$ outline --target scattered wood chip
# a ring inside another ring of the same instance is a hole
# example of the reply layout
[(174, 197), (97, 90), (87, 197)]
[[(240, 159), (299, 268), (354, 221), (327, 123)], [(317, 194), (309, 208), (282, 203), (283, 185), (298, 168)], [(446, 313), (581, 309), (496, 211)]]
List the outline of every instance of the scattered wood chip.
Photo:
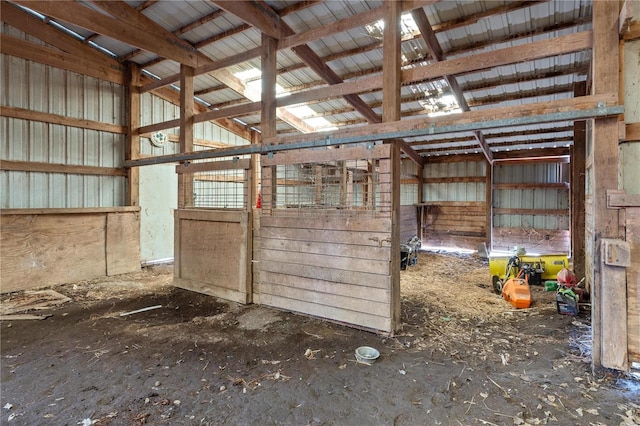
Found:
[(4, 321), (21, 320), (43, 320), (47, 318), (53, 316), (50, 314), (43, 315), (21, 314), (13, 314), (11, 315), (0, 315), (0, 320)]

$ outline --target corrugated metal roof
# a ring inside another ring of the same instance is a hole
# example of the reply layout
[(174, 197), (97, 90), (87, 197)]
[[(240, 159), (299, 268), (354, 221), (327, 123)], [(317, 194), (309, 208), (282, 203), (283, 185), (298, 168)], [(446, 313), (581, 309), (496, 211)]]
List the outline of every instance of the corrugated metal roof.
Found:
[[(488, 0), (470, 2), (459, 0), (439, 2), (423, 7), (447, 59), (457, 58), (553, 38), (590, 29), (591, 0), (528, 2)], [(455, 76), (472, 110), (479, 110), (563, 99), (573, 97), (571, 87), (575, 82), (585, 81), (590, 55), (589, 50), (480, 70)], [(215, 17), (180, 34), (181, 38), (197, 46), (200, 52), (215, 61), (230, 57), (261, 46), (261, 33), (255, 28), (246, 29), (246, 23), (237, 16), (218, 9), (213, 3), (203, 0), (146, 2), (129, 0), (127, 4), (138, 9), (147, 17), (169, 31), (175, 31), (211, 15)], [(327, 65), (344, 80), (379, 75), (383, 60), (381, 44), (383, 34), (380, 27), (360, 26), (328, 35), (307, 44), (321, 58), (329, 58)], [(318, 29), (382, 6), (382, 1), (363, 1), (334, 0), (305, 5), (281, 18), (297, 33)], [(442, 103), (437, 94), (452, 95), (445, 82), (438, 80), (403, 85), (402, 96), (408, 100), (402, 104), (402, 111), (409, 117), (425, 117)], [(325, 84), (317, 73), (306, 66), (303, 59), (290, 49), (277, 52), (278, 69), (289, 70), (278, 75), (277, 82), (285, 91), (301, 87), (316, 89)], [(362, 125), (367, 121), (342, 98), (312, 102), (307, 105), (331, 124)], [(103, 36), (96, 36), (91, 32), (77, 26), (60, 22), (81, 37), (93, 37), (93, 42), (122, 58), (137, 50), (135, 46)], [(139, 64), (153, 63), (145, 70), (161, 79), (179, 72), (180, 66), (173, 60), (156, 61), (157, 54), (141, 51), (130, 59)], [(425, 42), (420, 36), (407, 39), (402, 45), (403, 59), (412, 66), (423, 66), (431, 61)], [(200, 99), (214, 107), (246, 101), (242, 95), (226, 87), (198, 95)], [(210, 74), (196, 77), (195, 88), (198, 93), (223, 84)], [(381, 114), (382, 91), (358, 94), (376, 113)], [(231, 75), (252, 68), (260, 69), (260, 57), (228, 68)], [(276, 11), (294, 10), (298, 2), (276, 0), (265, 3)], [(253, 127), (259, 125), (259, 115), (254, 114), (240, 119)], [(444, 150), (473, 145), (456, 142), (449, 145), (443, 142), (437, 144)], [(413, 31), (411, 19), (405, 18), (402, 25), (406, 33)], [(423, 141), (426, 148), (433, 148), (428, 136), (411, 142)], [(517, 142), (517, 138), (509, 137), (488, 143)], [(571, 132), (563, 131), (555, 135), (562, 140), (571, 136)], [(278, 131), (291, 130), (290, 124), (278, 123)], [(492, 146), (492, 150), (515, 149), (514, 146)], [(99, 5), (87, 2), (86, 6), (100, 11)], [(487, 134), (492, 136), (500, 131), (487, 130)], [(531, 144), (535, 144), (537, 135), (528, 139)]]

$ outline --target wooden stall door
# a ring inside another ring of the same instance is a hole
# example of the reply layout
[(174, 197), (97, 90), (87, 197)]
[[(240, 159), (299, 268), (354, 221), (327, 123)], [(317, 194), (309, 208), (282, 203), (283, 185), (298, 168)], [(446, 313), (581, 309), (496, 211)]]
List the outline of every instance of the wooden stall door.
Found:
[[(193, 174), (193, 188), (194, 196), (193, 207), (175, 210), (174, 259), (174, 286), (241, 303), (252, 303), (251, 270), (252, 236), (251, 227), (252, 220), (248, 202), (251, 198), (251, 186), (248, 182), (249, 160), (239, 161), (223, 161), (177, 166), (177, 173)], [(222, 206), (234, 206), (229, 209)]]
[(397, 328), (394, 312), (399, 308), (399, 289), (395, 288), (392, 273), (394, 261), (399, 264), (399, 233), (394, 237), (391, 207), (391, 166), (389, 146), (380, 146), (370, 150), (360, 148), (294, 151), (262, 158), (262, 208), (259, 250), (260, 270), (256, 293), (260, 304), (310, 315), (370, 330), (391, 333)]

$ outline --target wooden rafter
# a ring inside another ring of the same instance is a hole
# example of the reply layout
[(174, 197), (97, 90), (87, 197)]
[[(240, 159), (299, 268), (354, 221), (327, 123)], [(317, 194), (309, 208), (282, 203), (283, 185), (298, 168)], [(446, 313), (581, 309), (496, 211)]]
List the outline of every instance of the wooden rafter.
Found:
[(268, 35), (276, 39), (280, 39), (282, 32), (282, 23), (278, 14), (265, 3), (257, 1), (209, 0), (213, 4), (226, 11), (233, 14), (245, 22), (250, 24), (263, 33)]
[[(39, 1), (15, 0), (16, 3), (45, 15), (61, 20), (139, 48), (162, 55), (177, 62), (192, 66), (197, 66), (197, 53), (194, 47), (187, 42), (173, 35), (159, 26), (152, 31), (149, 27), (137, 26), (132, 26), (132, 21), (130, 16), (127, 22), (106, 15), (76, 2), (66, 2), (62, 8), (57, 2)], [(140, 13), (131, 7), (135, 14)]]

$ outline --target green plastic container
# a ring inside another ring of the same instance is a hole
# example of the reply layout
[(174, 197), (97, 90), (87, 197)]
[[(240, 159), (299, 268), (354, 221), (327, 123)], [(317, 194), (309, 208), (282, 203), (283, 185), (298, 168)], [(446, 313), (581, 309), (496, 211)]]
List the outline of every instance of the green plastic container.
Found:
[(550, 280), (546, 281), (545, 282), (545, 291), (555, 291), (558, 289), (558, 285), (557, 281), (553, 281)]

